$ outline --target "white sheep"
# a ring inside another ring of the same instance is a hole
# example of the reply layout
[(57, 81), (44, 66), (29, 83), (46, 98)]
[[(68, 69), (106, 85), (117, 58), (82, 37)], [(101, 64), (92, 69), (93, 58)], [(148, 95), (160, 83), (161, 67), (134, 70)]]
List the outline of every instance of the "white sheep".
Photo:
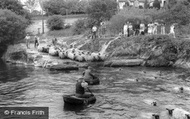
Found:
[(157, 104), (156, 100), (150, 99), (144, 99), (143, 102), (149, 105), (156, 106), (157, 106)]
[(190, 113), (185, 110), (181, 108), (175, 108), (173, 111), (173, 115), (174, 119), (190, 119)]
[(173, 110), (175, 109), (170, 109), (166, 108), (166, 110), (161, 112), (160, 115), (160, 119), (174, 119), (173, 116)]
[(160, 118), (159, 114), (155, 113), (141, 113), (141, 116), (139, 117), (146, 119), (160, 119)]

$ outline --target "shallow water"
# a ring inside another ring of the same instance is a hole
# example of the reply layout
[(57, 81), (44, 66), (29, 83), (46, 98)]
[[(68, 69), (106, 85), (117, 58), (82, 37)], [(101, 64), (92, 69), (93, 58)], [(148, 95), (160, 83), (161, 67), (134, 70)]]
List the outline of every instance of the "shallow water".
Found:
[[(74, 93), (76, 80), (80, 77), (84, 69), (80, 69), (79, 71), (61, 72), (53, 71), (49, 71), (45, 69), (30, 67), (16, 65), (4, 64), (1, 60), (0, 65), (0, 106), (44, 106), (49, 107), (49, 119), (148, 119), (151, 113), (158, 113), (164, 110), (167, 105), (173, 105), (177, 107), (181, 107), (190, 112), (190, 92), (187, 91), (183, 93), (176, 92), (174, 88), (182, 86), (190, 87), (190, 80), (186, 77), (190, 76), (189, 71), (181, 69), (167, 68), (149, 68), (141, 67), (113, 68), (94, 67), (95, 71), (94, 72), (101, 80), (101, 84), (96, 86), (89, 87), (96, 97), (97, 100), (95, 104), (84, 107), (70, 107), (64, 106), (62, 95), (70, 94)], [(149, 100), (154, 100), (157, 102), (157, 106), (153, 106), (149, 104)], [(135, 80), (138, 79), (138, 82)]]

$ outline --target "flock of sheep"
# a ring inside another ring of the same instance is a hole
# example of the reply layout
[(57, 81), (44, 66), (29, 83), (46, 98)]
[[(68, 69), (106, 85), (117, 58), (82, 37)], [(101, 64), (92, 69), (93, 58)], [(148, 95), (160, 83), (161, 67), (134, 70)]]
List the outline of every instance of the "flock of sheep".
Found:
[(78, 48), (63, 48), (56, 46), (52, 45), (46, 46), (38, 46), (38, 51), (41, 52), (49, 53), (49, 55), (55, 56), (59, 56), (59, 58), (63, 59), (67, 59), (67, 58), (81, 62), (88, 61), (104, 61), (106, 58), (107, 57), (105, 53), (97, 52), (92, 52), (76, 49)]

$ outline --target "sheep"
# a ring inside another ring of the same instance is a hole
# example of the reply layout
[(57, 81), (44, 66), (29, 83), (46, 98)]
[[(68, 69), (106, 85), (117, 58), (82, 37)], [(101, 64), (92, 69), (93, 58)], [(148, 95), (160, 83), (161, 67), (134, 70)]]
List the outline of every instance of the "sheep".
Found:
[(185, 110), (181, 108), (175, 108), (173, 111), (173, 115), (174, 119), (190, 119), (190, 113)]
[[(160, 119), (160, 116), (157, 114), (152, 114), (152, 119)], [(161, 119), (162, 119), (162, 118), (161, 117)]]
[(160, 119), (160, 118), (159, 114), (155, 113), (141, 113), (141, 117), (140, 115), (141, 118), (152, 119)]
[(174, 119), (173, 116), (173, 110), (175, 109), (170, 109), (166, 108), (166, 110), (161, 112), (160, 115), (160, 119)]
[(154, 100), (150, 99), (146, 99), (142, 101), (145, 101), (143, 102), (149, 105), (156, 106), (157, 106), (157, 102)]

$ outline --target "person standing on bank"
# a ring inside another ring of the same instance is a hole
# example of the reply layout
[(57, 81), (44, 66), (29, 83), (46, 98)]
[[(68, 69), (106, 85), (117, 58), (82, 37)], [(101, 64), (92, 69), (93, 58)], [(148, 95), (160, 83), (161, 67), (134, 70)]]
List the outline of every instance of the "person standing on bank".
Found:
[(126, 22), (123, 27), (123, 32), (124, 36), (128, 36), (128, 24)]
[(26, 47), (29, 48), (30, 42), (29, 44), (30, 40), (29, 42), (30, 38), (29, 34), (27, 34), (25, 38), (26, 42)]
[(36, 49), (39, 45), (39, 37), (35, 35), (34, 42), (34, 46)]
[(169, 35), (173, 35), (173, 38), (176, 38), (175, 33), (175, 24), (172, 24), (170, 27), (170, 31)]
[(97, 27), (94, 25), (92, 28), (92, 39), (96, 39), (97, 33)]
[(162, 23), (161, 26), (161, 34), (164, 35), (165, 35), (165, 23)]

